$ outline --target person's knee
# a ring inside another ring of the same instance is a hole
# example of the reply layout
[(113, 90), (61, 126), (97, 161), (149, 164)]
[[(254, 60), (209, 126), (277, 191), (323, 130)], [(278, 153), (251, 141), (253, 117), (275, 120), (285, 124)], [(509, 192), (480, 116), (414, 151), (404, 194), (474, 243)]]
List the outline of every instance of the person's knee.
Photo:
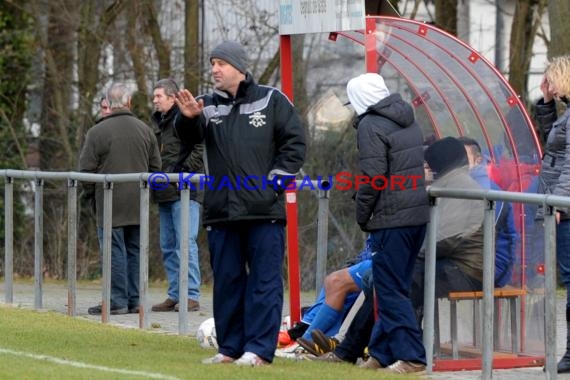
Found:
[(346, 293), (352, 290), (356, 286), (352, 278), (346, 269), (343, 269), (333, 272), (326, 276), (324, 281), (325, 291), (327, 294), (338, 293)]

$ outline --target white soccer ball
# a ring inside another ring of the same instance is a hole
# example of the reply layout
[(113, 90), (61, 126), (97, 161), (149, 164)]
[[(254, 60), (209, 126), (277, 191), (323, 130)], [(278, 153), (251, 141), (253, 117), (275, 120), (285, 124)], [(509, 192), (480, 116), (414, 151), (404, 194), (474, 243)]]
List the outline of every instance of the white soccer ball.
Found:
[(201, 347), (207, 349), (218, 349), (218, 348), (214, 318), (209, 318), (202, 322), (199, 327), (196, 334), (197, 339)]

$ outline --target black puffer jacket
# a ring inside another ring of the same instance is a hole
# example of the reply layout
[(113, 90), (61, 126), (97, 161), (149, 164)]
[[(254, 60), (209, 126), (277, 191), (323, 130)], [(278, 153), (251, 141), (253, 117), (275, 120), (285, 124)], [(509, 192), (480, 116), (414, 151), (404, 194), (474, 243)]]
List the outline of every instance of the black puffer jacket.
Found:
[[(162, 171), (168, 173), (188, 172), (197, 173), (203, 173), (203, 159), (202, 161), (203, 147), (200, 143), (193, 146), (186, 144), (179, 138), (174, 127), (174, 119), (178, 116), (179, 112), (178, 108), (175, 104), (168, 112), (164, 114), (160, 112), (153, 113), (152, 118), (154, 125), (154, 131), (159, 145), (162, 162)], [(175, 201), (181, 198), (177, 183), (171, 183), (165, 190), (156, 190), (152, 192), (154, 202), (160, 202)], [(195, 190), (191, 190), (191, 199), (201, 202), (202, 200), (201, 192)]]
[(285, 220), (284, 194), (266, 181), (270, 173), (285, 174), (296, 174), (304, 163), (305, 149), (304, 129), (297, 111), (285, 95), (275, 88), (256, 84), (248, 72), (246, 79), (240, 83), (235, 98), (230, 97), (227, 93), (218, 91), (201, 97), (204, 102), (204, 110), (200, 116), (190, 119), (182, 115), (175, 122), (176, 129), (180, 137), (189, 145), (204, 141), (206, 154), (205, 168), (210, 180), (205, 187), (204, 206), (204, 225), (216, 223), (246, 220)]
[[(429, 208), (423, 168), (423, 137), (420, 127), (415, 121), (412, 107), (397, 94), (392, 94), (369, 108), (364, 114), (360, 115), (357, 125), (357, 135), (359, 155), (359, 166), (363, 173), (370, 178), (381, 175), (389, 181), (385, 189), (377, 190), (370, 184), (361, 186), (356, 197), (357, 206), (356, 211), (357, 221), (363, 231), (370, 231), (379, 229), (423, 225), (429, 221)], [(402, 177), (406, 178), (402, 186), (391, 181)], [(382, 182), (378, 182), (378, 186), (382, 187)]]

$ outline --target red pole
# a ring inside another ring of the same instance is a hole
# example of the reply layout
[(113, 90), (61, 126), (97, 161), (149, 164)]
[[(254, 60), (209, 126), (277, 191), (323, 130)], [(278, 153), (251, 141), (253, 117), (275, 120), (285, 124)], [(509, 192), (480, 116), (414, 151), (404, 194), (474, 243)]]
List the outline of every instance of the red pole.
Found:
[[(296, 197), (296, 190), (286, 190), (285, 194), (286, 198), (287, 232), (287, 250), (288, 268), (290, 311), (291, 326), (300, 320), (300, 276), (299, 265), (298, 242), (297, 202)], [(293, 86), (291, 35), (280, 35), (280, 56), (281, 66), (282, 88), (284, 94), (293, 102)]]
[(378, 73), (378, 65), (377, 61), (378, 55), (376, 48), (377, 43), (376, 36), (376, 18), (372, 17), (366, 17), (365, 32), (365, 52), (366, 72)]
[(282, 84), (282, 89), (284, 94), (293, 102), (293, 75), (292, 71), (293, 67), (292, 60), (292, 54), (291, 35), (280, 35), (280, 57)]
[(291, 327), (296, 322), (300, 321), (300, 278), (298, 246), (298, 230), (297, 207), (297, 203), (296, 190), (286, 190), (285, 194), (286, 198), (287, 228), (287, 240), (288, 266), (290, 309)]

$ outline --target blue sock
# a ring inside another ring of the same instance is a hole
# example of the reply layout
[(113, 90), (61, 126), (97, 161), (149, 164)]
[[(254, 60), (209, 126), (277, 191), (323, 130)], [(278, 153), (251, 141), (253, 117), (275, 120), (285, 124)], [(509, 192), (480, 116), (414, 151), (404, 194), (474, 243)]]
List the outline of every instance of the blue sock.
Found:
[(303, 336), (304, 339), (312, 340), (311, 333), (312, 330), (317, 329), (321, 330), (325, 334), (330, 336), (335, 335), (340, 327), (342, 320), (343, 312), (334, 309), (325, 303), (324, 302), (319, 311), (306, 331)]
[(315, 302), (305, 313), (302, 317), (301, 320), (302, 322), (307, 324), (310, 325), (313, 321), (315, 317), (318, 313), (322, 306), (325, 302), (325, 291), (324, 287), (322, 287), (318, 297), (317, 298)]

